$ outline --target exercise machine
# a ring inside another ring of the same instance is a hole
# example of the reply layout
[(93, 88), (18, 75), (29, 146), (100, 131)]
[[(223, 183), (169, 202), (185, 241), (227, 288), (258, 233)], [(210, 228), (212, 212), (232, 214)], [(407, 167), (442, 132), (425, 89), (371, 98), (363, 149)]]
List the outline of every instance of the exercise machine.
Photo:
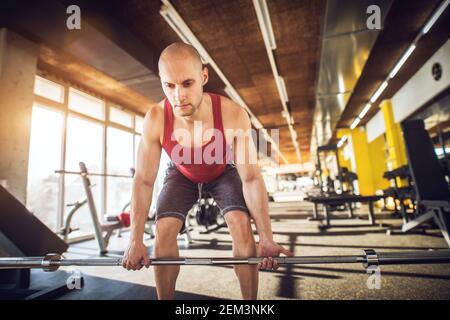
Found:
[[(134, 172), (133, 168), (130, 175), (123, 175), (100, 173), (89, 173), (84, 162), (79, 162), (80, 172), (61, 170), (56, 170), (55, 173), (62, 174), (73, 174), (80, 175), (86, 196), (87, 197), (72, 204), (73, 208), (69, 213), (63, 231), (62, 229), (63, 237), (67, 238), (67, 234), (74, 230), (70, 226), (71, 221), (73, 216), (78, 209), (87, 203), (93, 225), (96, 239), (98, 243), (100, 254), (104, 255), (108, 252), (107, 247), (111, 236), (115, 230), (120, 230), (125, 226), (119, 217), (115, 216), (114, 219), (106, 217), (106, 222), (100, 223), (92, 191), (93, 184), (91, 182), (89, 177), (92, 176), (115, 177), (126, 178), (133, 178)], [(145, 228), (146, 232), (153, 236), (152, 225), (154, 223), (154, 219), (148, 218), (147, 223)], [(129, 207), (129, 203), (123, 208), (125, 209)]]

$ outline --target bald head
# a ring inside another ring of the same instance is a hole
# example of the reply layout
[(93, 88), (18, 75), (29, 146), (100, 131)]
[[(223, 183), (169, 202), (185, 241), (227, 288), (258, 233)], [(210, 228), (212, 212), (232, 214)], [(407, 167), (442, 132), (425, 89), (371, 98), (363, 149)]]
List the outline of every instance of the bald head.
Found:
[(173, 108), (174, 113), (179, 116), (190, 116), (194, 114), (201, 104), (203, 97), (203, 86), (207, 84), (208, 80), (208, 69), (202, 65), (201, 57), (195, 48), (187, 44), (178, 42), (170, 45), (164, 49), (160, 56), (158, 65), (160, 78), (163, 91)]
[(181, 61), (186, 64), (187, 63), (191, 63), (194, 68), (202, 69), (202, 63), (201, 58), (197, 50), (192, 46), (188, 44), (180, 42), (175, 42), (165, 48), (161, 54), (159, 59), (158, 66), (159, 72), (168, 64), (172, 62), (177, 62)]

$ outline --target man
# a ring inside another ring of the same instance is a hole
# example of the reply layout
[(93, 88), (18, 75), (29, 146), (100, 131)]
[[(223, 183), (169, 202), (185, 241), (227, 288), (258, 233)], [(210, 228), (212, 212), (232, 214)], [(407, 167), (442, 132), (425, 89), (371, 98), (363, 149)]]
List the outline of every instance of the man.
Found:
[[(281, 254), (294, 255), (273, 241), (266, 189), (258, 167), (251, 159), (256, 159), (256, 151), (250, 136), (241, 133), (250, 131), (251, 125), (246, 111), (227, 98), (203, 92), (203, 86), (208, 82), (208, 69), (203, 67), (199, 54), (193, 47), (183, 43), (173, 43), (161, 53), (158, 66), (162, 85), (166, 98), (148, 111), (145, 117), (143, 132), (140, 144), (133, 187), (130, 244), (124, 255), (123, 268), (137, 270), (141, 268), (141, 260), (147, 268), (150, 262), (143, 241), (144, 226), (150, 206), (154, 182), (158, 172), (161, 150), (165, 150), (174, 164), (169, 168), (156, 205), (156, 231), (154, 257), (178, 257), (177, 235), (183, 228), (187, 213), (202, 192), (208, 192), (213, 196), (223, 214), (232, 238), (233, 257), (265, 256), (260, 265), (236, 265), (235, 270), (244, 299), (257, 299), (258, 269), (276, 270), (278, 266), (272, 257)], [(173, 299), (180, 266), (154, 266), (155, 277), (158, 299)], [(259, 237), (259, 242), (257, 250), (251, 226), (251, 217), (254, 221)], [(235, 157), (235, 165), (226, 164), (230, 154)]]

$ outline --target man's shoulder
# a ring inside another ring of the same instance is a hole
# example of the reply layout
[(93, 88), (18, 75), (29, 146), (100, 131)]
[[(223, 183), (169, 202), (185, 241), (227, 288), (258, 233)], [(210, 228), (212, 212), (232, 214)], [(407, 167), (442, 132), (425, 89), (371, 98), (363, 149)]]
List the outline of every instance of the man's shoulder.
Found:
[(147, 122), (150, 121), (152, 122), (156, 120), (161, 120), (161, 117), (164, 117), (164, 100), (161, 101), (152, 105), (147, 112), (145, 116), (145, 119)]
[(164, 100), (151, 106), (147, 112), (144, 119), (144, 130), (143, 134), (149, 137), (158, 138), (161, 136), (164, 126)]
[(222, 116), (226, 118), (235, 119), (245, 117), (246, 113), (245, 109), (232, 100), (227, 97), (221, 95), (217, 95), (220, 97), (221, 101)]

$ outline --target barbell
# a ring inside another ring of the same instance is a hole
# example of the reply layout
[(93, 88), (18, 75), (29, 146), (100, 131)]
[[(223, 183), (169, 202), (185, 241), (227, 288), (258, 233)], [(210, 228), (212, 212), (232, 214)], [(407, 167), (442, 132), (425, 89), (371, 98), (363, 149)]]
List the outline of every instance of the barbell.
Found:
[[(356, 263), (360, 263), (366, 268), (371, 266), (388, 265), (417, 264), (431, 264), (450, 263), (450, 250), (421, 251), (399, 252), (377, 252), (372, 249), (363, 249), (361, 255), (345, 255), (311, 256), (275, 257), (272, 258), (280, 265), (327, 264), (339, 264), (344, 263), (349, 264)], [(122, 266), (122, 258), (104, 258), (82, 259), (65, 259), (59, 254), (48, 254), (43, 257), (4, 257), (0, 258), (0, 269), (24, 269), (39, 268), (45, 271), (56, 271), (59, 267), (74, 266)], [(261, 263), (264, 258), (260, 257), (239, 258), (231, 257), (188, 257), (166, 258), (154, 258), (150, 257), (150, 265), (243, 265), (241, 264), (255, 265)]]
[(135, 174), (135, 169), (130, 167), (130, 171), (131, 175), (112, 174), (106, 173), (88, 173), (87, 168), (84, 162), (79, 162), (80, 171), (70, 171), (62, 169), (53, 171), (57, 174), (68, 175), (66, 174), (73, 175), (81, 175), (82, 177), (91, 176), (115, 177), (122, 178), (133, 178)]
[(98, 173), (89, 173), (81, 171), (75, 171), (59, 170), (55, 170), (54, 173), (59, 174), (63, 174), (67, 175), (68, 174), (72, 175), (91, 176), (99, 176), (108, 177), (127, 178), (133, 178), (133, 175), (124, 175), (118, 174)]

